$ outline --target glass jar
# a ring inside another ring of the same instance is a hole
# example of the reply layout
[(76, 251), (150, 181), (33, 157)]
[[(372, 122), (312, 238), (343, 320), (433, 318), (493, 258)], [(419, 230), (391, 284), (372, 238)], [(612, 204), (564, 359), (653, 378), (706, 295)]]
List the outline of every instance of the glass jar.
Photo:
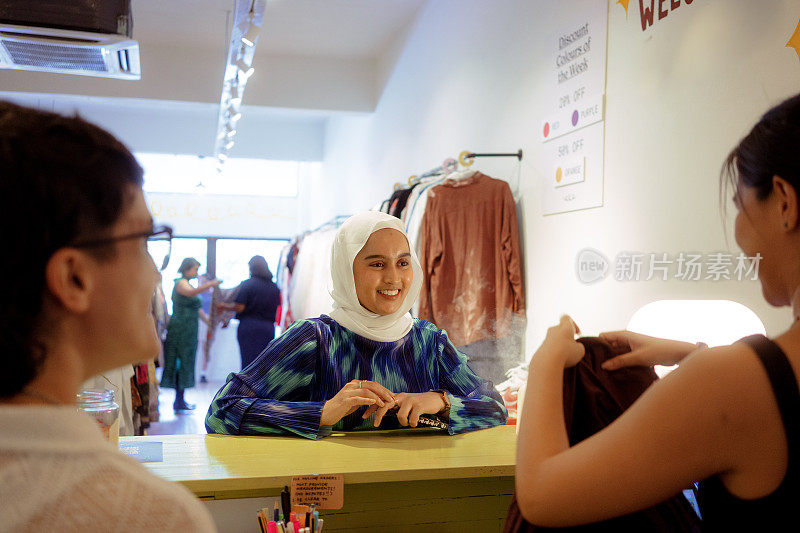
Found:
[(118, 446), (119, 440), (119, 416), (120, 408), (115, 399), (115, 395), (113, 390), (105, 389), (85, 389), (77, 394), (77, 409), (91, 416), (97, 420), (104, 435), (109, 442), (115, 446)]

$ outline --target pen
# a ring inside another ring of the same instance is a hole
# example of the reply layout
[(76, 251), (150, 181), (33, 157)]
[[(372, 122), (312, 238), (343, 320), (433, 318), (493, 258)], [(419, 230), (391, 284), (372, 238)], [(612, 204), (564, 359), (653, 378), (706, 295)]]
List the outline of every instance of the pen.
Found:
[(274, 503), (273, 519), (276, 523), (280, 520), (279, 515), (279, 504), (277, 500)]
[(324, 519), (319, 519), (318, 525), (316, 531), (316, 533), (322, 533), (323, 528), (324, 524)]
[(284, 518), (288, 520), (290, 515), (291, 509), (290, 493), (289, 488), (286, 484), (281, 494), (281, 502), (283, 513)]

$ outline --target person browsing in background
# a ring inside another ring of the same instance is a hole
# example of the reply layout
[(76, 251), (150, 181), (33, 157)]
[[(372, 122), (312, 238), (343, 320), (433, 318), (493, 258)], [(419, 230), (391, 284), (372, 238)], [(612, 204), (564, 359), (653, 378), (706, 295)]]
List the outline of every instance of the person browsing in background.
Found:
[[(297, 435), (311, 439), (326, 437), (332, 430), (361, 430), (406, 426), (417, 427), (421, 415), (436, 415), (448, 422), (450, 435), (505, 424), (508, 415), (502, 400), (490, 382), (480, 379), (467, 365), (466, 357), (453, 346), (446, 333), (427, 321), (412, 318), (408, 312), (418, 296), (422, 283), (422, 271), (414, 252), (410, 249), (401, 220), (383, 213), (367, 212), (350, 217), (339, 229), (333, 245), (331, 261), (334, 308), (331, 314), (296, 322), (266, 348), (255, 361), (239, 374), (231, 374), (212, 402), (205, 421), (208, 433), (259, 435)], [(385, 416), (396, 407), (396, 416)]]
[(176, 279), (172, 294), (173, 312), (168, 324), (164, 355), (165, 365), (160, 383), (162, 387), (175, 389), (174, 411), (191, 410), (196, 407), (186, 402), (184, 396), (184, 390), (195, 386), (195, 362), (198, 343), (198, 320), (202, 319), (207, 325), (208, 319), (201, 309), (202, 304), (200, 294), (220, 284), (222, 280), (212, 280), (195, 288), (190, 284), (190, 280), (197, 278), (200, 264), (196, 259), (189, 257), (183, 260), (178, 270), (182, 277)]
[(248, 367), (275, 337), (275, 326), (276, 314), (281, 302), (280, 291), (272, 280), (273, 276), (264, 257), (256, 254), (249, 261), (250, 278), (241, 283), (233, 303), (226, 303), (222, 302), (217, 305), (218, 309), (235, 311), (239, 324), (237, 331), (237, 338), (240, 350), (241, 362), (241, 369)]
[(650, 337), (625, 331), (600, 334), (620, 355), (603, 363), (609, 371), (632, 365), (680, 364), (679, 368), (654, 384), (616, 422), (574, 446), (569, 448), (562, 402), (562, 376), (564, 368), (577, 364), (584, 355), (584, 346), (573, 339), (578, 329), (568, 316), (548, 330), (545, 340), (532, 358), (517, 447), (516, 490), (521, 513), (532, 524), (554, 527), (588, 523), (626, 514), (654, 505), (699, 481), (698, 501), (705, 531), (797, 531), (796, 505), (800, 487), (800, 405), (797, 374), (800, 365), (800, 107), (800, 94), (768, 111), (726, 159), (722, 175), (723, 190), (732, 184), (736, 209), (735, 239), (749, 257), (761, 256), (758, 272), (764, 298), (772, 306), (791, 306), (794, 318), (787, 331), (772, 340), (757, 334), (728, 346), (700, 350), (688, 343)]
[(0, 102), (0, 203), (0, 222), (5, 229), (4, 245), (9, 251), (0, 264), (3, 279), (8, 279), (0, 312), (0, 355), (4, 369), (0, 376), (0, 511), (3, 531), (110, 531), (127, 532), (158, 531), (215, 531), (212, 519), (202, 504), (186, 488), (151, 474), (138, 462), (122, 453), (104, 438), (96, 420), (77, 410), (76, 395), (81, 384), (91, 376), (153, 358), (160, 350), (151, 310), (151, 298), (161, 277), (146, 247), (149, 236), (171, 238), (170, 228), (154, 228), (142, 191), (142, 170), (130, 152), (109, 133), (76, 117), (68, 117)]

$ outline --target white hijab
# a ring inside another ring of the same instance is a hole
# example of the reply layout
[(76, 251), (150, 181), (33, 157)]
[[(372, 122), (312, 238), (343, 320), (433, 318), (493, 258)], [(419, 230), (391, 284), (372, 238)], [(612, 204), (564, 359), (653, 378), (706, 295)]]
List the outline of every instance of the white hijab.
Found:
[(333, 309), (330, 315), (336, 322), (359, 335), (376, 341), (387, 342), (394, 342), (406, 336), (414, 323), (409, 311), (418, 297), (422, 284), (422, 269), (413, 248), (409, 245), (413, 275), (411, 284), (400, 307), (392, 315), (379, 315), (370, 311), (362, 306), (357, 297), (353, 272), (353, 264), (357, 255), (365, 245), (371, 234), (378, 230), (388, 228), (397, 230), (407, 237), (402, 223), (399, 218), (380, 212), (371, 211), (357, 214), (347, 219), (340, 228), (334, 240), (331, 257), (331, 264)]

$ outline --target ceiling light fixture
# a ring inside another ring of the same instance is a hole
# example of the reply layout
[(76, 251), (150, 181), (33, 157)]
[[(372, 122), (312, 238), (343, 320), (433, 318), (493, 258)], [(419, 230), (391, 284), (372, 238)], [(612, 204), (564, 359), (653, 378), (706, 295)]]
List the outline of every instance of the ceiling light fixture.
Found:
[(218, 132), (217, 140), (229, 139), (233, 138), (236, 134), (237, 130), (230, 124), (226, 123), (224, 128)]
[(230, 87), (230, 102), (233, 104), (237, 105), (237, 106), (241, 104), (242, 97), (239, 91), (238, 85), (234, 84)]
[(246, 81), (249, 77), (256, 71), (250, 64), (246, 63), (244, 59), (240, 58), (236, 62), (235, 64), (245, 78)]
[(219, 104), (217, 134), (214, 146), (214, 155), (216, 159), (217, 170), (221, 172), (222, 166), (229, 156), (229, 151), (234, 145), (234, 138), (237, 133), (236, 124), (242, 115), (241, 105), (248, 80), (255, 71), (253, 60), (258, 36), (263, 26), (264, 15), (266, 8), (266, 0), (236, 0), (229, 28), (229, 45)]
[(260, 27), (253, 23), (252, 16), (248, 18), (248, 23), (246, 31), (244, 31), (241, 40), (246, 46), (250, 47), (254, 47), (258, 36), (260, 32)]

